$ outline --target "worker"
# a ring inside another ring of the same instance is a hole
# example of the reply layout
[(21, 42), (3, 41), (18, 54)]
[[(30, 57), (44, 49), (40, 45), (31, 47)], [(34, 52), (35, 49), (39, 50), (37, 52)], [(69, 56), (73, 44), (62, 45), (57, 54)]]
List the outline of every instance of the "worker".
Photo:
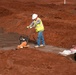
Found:
[(36, 31), (38, 33), (37, 42), (37, 46), (36, 44), (35, 48), (42, 47), (46, 46), (45, 45), (44, 36), (43, 35), (44, 27), (42, 21), (38, 16), (38, 14), (33, 14), (32, 16), (32, 20), (33, 20), (31, 24), (28, 26), (27, 27), (27, 28), (31, 28), (35, 27)]
[(28, 43), (27, 45), (28, 41), (28, 37), (26, 37), (20, 36), (19, 41), (20, 39), (20, 45), (18, 45), (16, 49), (24, 48), (25, 47), (29, 47)]

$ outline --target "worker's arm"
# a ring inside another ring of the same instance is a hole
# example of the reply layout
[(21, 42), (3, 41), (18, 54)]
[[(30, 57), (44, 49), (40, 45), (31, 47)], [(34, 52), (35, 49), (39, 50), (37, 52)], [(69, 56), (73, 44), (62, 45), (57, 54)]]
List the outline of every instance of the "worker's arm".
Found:
[(26, 27), (29, 28), (35, 27), (34, 21), (28, 26)]
[(38, 24), (40, 24), (40, 20), (38, 20), (35, 22), (33, 21), (30, 25), (30, 27), (34, 27)]
[(34, 20), (28, 27), (27, 25), (27, 28), (31, 28), (37, 26), (35, 25), (40, 24), (40, 20), (37, 20), (35, 24)]
[(28, 26), (33, 27), (35, 27), (35, 25), (34, 21)]
[(35, 25), (40, 24), (40, 20), (37, 20), (36, 23), (37, 24)]

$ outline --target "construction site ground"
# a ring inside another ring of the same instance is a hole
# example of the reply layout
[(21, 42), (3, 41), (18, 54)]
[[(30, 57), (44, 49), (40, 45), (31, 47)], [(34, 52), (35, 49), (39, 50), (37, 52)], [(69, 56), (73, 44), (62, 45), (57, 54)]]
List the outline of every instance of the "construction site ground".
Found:
[[(65, 49), (69, 49), (73, 46), (71, 45), (76, 45), (76, 0), (71, 0), (67, 1), (67, 4), (64, 4), (64, 2), (60, 0), (0, 0), (0, 75), (76, 75), (76, 59), (74, 54), (67, 56), (60, 55), (59, 52), (64, 51)], [(26, 28), (32, 21), (31, 17), (33, 13), (35, 13), (39, 15), (39, 16), (42, 20), (45, 28), (44, 35), (45, 40), (46, 44), (45, 47), (39, 48), (34, 48), (34, 47), (36, 43), (37, 33), (36, 33), (34, 28), (30, 29), (26, 29)], [(25, 48), (17, 50), (16, 49), (17, 45), (21, 44), (20, 43), (19, 38), (21, 35), (26, 36), (26, 35), (29, 36), (30, 39), (28, 43), (30, 46), (29, 48)]]

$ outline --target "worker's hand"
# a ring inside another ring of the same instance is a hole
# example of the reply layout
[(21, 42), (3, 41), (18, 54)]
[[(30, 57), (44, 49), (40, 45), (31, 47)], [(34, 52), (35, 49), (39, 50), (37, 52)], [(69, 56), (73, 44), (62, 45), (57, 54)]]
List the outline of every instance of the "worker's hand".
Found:
[(29, 26), (26, 27), (29, 28)]
[(32, 28), (31, 26), (30, 29)]

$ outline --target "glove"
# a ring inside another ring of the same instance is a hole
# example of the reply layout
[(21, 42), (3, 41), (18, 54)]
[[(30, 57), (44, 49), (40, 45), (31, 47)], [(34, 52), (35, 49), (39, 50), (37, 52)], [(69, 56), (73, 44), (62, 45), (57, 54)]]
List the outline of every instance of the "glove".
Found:
[(31, 26), (30, 29), (32, 28)]
[(29, 28), (29, 26), (26, 27)]

